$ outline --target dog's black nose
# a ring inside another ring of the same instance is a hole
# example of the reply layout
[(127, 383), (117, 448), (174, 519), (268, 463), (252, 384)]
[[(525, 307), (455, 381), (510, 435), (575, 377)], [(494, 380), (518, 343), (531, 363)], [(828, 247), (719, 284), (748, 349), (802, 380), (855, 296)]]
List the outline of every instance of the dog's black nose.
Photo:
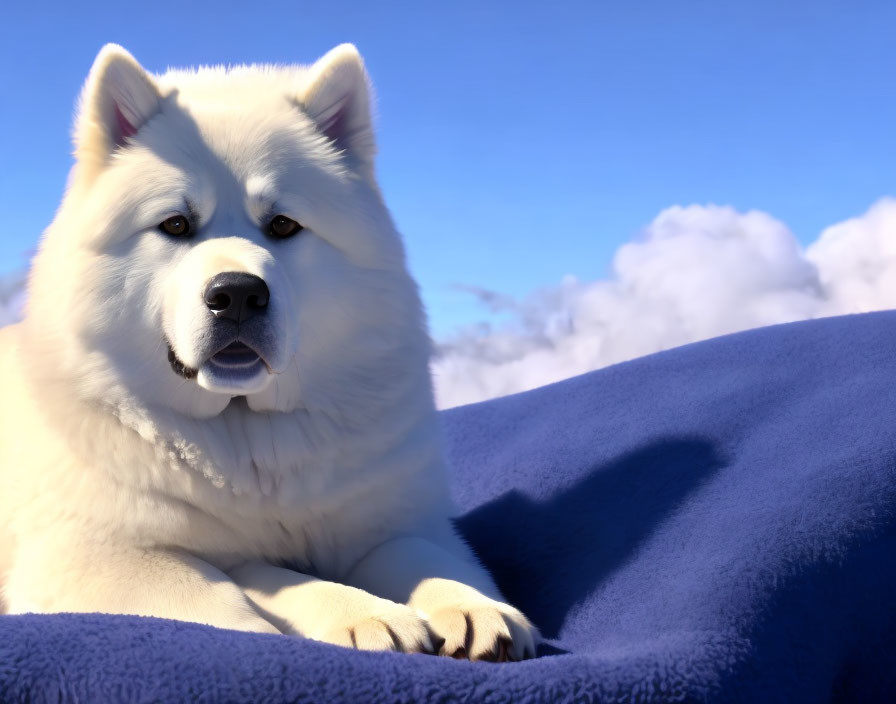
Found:
[(204, 294), (205, 303), (217, 318), (224, 318), (240, 323), (254, 316), (264, 313), (268, 305), (270, 295), (269, 290), (264, 280), (257, 276), (243, 272), (224, 272), (213, 277), (209, 282)]

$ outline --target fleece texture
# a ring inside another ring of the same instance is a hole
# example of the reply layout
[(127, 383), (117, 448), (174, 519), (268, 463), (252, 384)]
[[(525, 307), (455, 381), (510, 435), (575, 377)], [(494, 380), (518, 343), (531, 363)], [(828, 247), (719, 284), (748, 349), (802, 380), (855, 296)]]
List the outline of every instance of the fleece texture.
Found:
[(245, 634), (165, 620), (97, 615), (0, 616), (0, 701), (7, 702), (533, 702), (892, 702), (896, 679), (896, 313), (887, 312), (778, 326), (711, 340), (614, 366), (541, 389), (442, 413), (461, 528), (510, 601), (531, 617), (549, 640), (535, 661), (495, 665), (416, 655), (362, 653), (284, 636)]

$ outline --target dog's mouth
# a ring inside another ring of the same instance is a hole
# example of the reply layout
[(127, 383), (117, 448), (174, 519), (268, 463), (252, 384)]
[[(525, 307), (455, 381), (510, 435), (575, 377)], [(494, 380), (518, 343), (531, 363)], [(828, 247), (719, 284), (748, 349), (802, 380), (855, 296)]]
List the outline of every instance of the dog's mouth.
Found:
[(174, 372), (185, 379), (195, 379), (200, 386), (212, 391), (227, 393), (244, 393), (265, 385), (268, 377), (273, 371), (263, 355), (251, 346), (238, 339), (229, 343), (210, 356), (197, 368), (190, 367), (179, 359), (172, 345), (168, 344), (168, 360)]
[(246, 344), (240, 341), (234, 341), (210, 357), (209, 362), (223, 369), (228, 370), (248, 369), (260, 364), (264, 364), (262, 357)]

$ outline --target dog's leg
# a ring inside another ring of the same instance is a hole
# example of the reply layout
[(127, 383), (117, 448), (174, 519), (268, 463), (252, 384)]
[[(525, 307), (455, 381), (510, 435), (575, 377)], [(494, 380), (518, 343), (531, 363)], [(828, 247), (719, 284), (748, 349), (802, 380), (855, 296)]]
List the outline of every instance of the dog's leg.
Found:
[(412, 608), (378, 597), (356, 588), (319, 579), (261, 562), (249, 562), (229, 572), (231, 576), (262, 614), (284, 633), (299, 635), (334, 644), (368, 650), (395, 650), (405, 652), (433, 652), (433, 646), (426, 623)]
[(458, 538), (451, 536), (438, 542), (422, 537), (402, 537), (384, 543), (369, 553), (353, 568), (348, 577), (348, 583), (388, 599), (407, 604), (425, 616), (435, 636), (444, 641), (440, 649), (441, 654), (480, 660), (518, 660), (534, 656), (539, 636), (535, 628), (521, 612), (505, 603), (493, 581)]
[(238, 586), (217, 568), (190, 554), (173, 549), (142, 549), (130, 546), (75, 541), (37, 540), (33, 537), (20, 545), (6, 582), (5, 595), (10, 613), (98, 612), (150, 616), (202, 623), (229, 629), (267, 633), (279, 633), (278, 629), (259, 614)]

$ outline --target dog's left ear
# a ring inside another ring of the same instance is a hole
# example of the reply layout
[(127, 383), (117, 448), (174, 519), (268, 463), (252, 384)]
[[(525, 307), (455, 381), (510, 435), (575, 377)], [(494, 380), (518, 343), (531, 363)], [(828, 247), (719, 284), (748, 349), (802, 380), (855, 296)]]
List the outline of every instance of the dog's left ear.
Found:
[(351, 158), (368, 168), (372, 166), (375, 150), (370, 105), (371, 93), (368, 79), (361, 56), (353, 44), (342, 44), (331, 50), (310, 67), (306, 87), (299, 101), (303, 109), (315, 123), (320, 131)]

